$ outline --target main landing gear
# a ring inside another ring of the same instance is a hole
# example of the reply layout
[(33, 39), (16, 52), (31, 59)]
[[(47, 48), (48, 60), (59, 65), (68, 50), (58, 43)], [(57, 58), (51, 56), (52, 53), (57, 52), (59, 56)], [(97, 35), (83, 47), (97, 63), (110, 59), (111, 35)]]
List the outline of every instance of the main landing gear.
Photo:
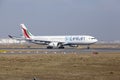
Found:
[[(51, 46), (47, 46), (47, 49), (53, 49), (53, 47)], [(64, 49), (64, 46), (60, 46), (62, 47), (58, 47), (58, 49)]]
[(90, 46), (88, 44), (87, 49), (90, 49)]
[(47, 49), (53, 49), (53, 47), (51, 46), (47, 46)]
[(60, 49), (64, 49), (64, 46), (60, 46), (62, 47), (57, 47)]

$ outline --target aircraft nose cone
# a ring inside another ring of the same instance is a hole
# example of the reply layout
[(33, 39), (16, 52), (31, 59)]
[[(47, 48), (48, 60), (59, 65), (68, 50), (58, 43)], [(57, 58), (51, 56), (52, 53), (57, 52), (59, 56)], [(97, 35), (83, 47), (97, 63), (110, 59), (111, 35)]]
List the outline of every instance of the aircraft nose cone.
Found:
[(96, 42), (99, 40), (95, 39), (95, 43)]

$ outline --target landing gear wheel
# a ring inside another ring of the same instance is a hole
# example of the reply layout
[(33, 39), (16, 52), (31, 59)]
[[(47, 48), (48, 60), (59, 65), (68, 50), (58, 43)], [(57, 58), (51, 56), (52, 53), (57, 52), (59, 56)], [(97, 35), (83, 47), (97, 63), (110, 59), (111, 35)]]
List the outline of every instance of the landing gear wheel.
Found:
[(62, 47), (57, 47), (60, 49), (64, 49), (63, 45)]
[(53, 49), (53, 47), (49, 46), (48, 45), (47, 49)]
[(90, 49), (89, 45), (87, 48), (88, 49)]

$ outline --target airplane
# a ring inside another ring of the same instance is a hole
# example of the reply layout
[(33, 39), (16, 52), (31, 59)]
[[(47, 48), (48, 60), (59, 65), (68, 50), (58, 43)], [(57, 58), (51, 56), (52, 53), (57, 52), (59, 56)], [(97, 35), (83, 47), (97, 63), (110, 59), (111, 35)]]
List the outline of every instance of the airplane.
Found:
[[(24, 24), (20, 24), (22, 30), (22, 34), (23, 34), (25, 40), (31, 43), (33, 43), (43, 45), (47, 45), (47, 49), (54, 49), (52, 48), (64, 49), (65, 46), (76, 47), (78, 47), (78, 45), (90, 45), (96, 43), (98, 41), (95, 37), (87, 35), (72, 35), (58, 36), (35, 36), (28, 30)], [(88, 48), (89, 50), (89, 47)]]

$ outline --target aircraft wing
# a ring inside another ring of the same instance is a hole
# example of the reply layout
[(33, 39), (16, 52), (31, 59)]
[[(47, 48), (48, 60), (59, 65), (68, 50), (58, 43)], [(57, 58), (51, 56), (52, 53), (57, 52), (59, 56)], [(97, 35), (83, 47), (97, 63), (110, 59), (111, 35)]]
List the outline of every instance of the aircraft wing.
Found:
[(25, 38), (19, 37), (21, 38), (14, 37), (16, 36), (8, 35), (9, 38), (19, 40), (25, 40)]
[(38, 40), (29, 39), (25, 39), (26, 41), (37, 44), (47, 44), (52, 43), (50, 41)]

